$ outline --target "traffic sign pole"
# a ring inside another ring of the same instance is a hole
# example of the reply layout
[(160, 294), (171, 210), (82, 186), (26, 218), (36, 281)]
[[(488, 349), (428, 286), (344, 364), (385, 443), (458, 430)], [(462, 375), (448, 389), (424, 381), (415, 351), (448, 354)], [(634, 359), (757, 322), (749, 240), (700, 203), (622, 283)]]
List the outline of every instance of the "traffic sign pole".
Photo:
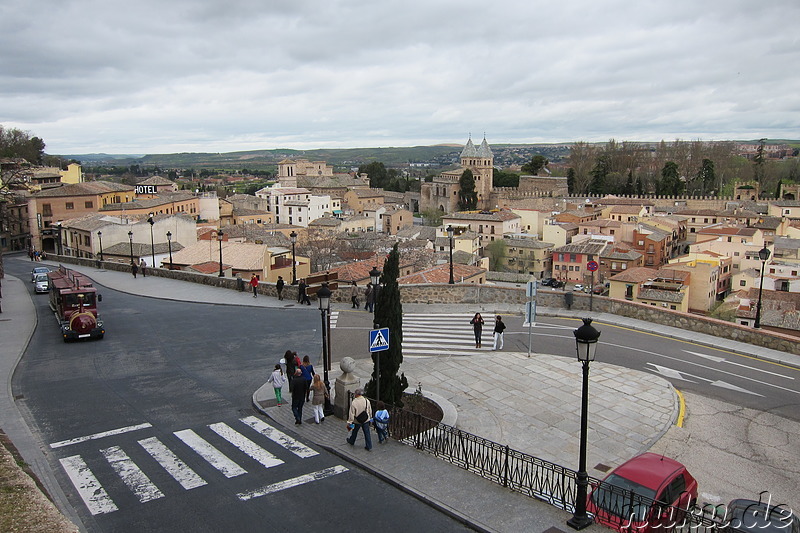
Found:
[(598, 268), (598, 263), (595, 261), (589, 261), (587, 264), (587, 268), (591, 273), (590, 297), (589, 304), (589, 311), (593, 311), (593, 302), (594, 284), (595, 286), (594, 280), (594, 276), (595, 272)]

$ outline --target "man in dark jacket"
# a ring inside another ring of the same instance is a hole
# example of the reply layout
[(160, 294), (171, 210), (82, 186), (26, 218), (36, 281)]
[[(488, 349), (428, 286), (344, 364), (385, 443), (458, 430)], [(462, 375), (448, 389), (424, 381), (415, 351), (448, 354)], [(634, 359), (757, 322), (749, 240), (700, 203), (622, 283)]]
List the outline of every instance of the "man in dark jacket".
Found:
[(302, 383), (303, 381), (301, 369), (296, 367), (293, 379), (294, 384), (292, 388), (292, 411), (295, 418), (295, 424), (297, 425), (302, 424), (302, 412), (306, 397), (306, 392), (305, 387)]
[(502, 350), (503, 346), (503, 333), (507, 326), (504, 324), (500, 315), (497, 315), (495, 324), (494, 329), (494, 343), (493, 350)]
[(284, 287), (285, 283), (282, 277), (283, 276), (279, 276), (277, 281), (276, 283), (276, 287), (277, 295), (279, 300), (283, 300), (282, 292)]

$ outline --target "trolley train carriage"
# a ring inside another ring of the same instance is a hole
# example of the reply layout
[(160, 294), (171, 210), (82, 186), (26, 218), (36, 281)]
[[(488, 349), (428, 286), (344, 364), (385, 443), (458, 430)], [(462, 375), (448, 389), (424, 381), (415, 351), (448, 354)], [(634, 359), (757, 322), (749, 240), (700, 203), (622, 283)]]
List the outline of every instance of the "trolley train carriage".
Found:
[(92, 285), (92, 281), (82, 274), (66, 268), (61, 264), (58, 270), (47, 273), (50, 283), (50, 299), (49, 304), (61, 328), (63, 338), (65, 342), (85, 338), (102, 338), (105, 332), (102, 321), (99, 317), (96, 304), (103, 299)]

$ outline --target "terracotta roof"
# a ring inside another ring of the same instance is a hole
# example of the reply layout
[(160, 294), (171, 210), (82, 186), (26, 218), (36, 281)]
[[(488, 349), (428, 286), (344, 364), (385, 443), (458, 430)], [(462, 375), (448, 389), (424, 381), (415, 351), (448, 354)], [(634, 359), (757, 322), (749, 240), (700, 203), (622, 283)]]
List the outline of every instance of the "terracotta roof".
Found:
[(569, 244), (554, 249), (552, 253), (573, 253), (592, 254), (597, 255), (604, 251), (609, 242), (605, 241), (590, 239), (577, 243)]
[(655, 269), (643, 267), (636, 267), (624, 271), (609, 278), (610, 281), (637, 283), (637, 284), (655, 278), (657, 272)]
[(118, 211), (122, 209), (148, 209), (175, 202), (185, 201), (194, 198), (194, 194), (187, 191), (185, 192), (179, 192), (168, 194), (163, 193), (156, 197), (147, 199), (145, 198), (139, 199), (129, 202), (108, 204), (102, 207), (99, 211)]
[[(222, 245), (223, 263), (231, 265), (234, 269), (251, 271), (263, 269), (266, 249), (266, 245), (261, 245), (249, 243), (242, 243), (223, 241)], [(219, 242), (203, 240), (187, 247), (177, 253), (173, 253), (173, 263), (181, 265), (195, 265), (216, 259), (218, 267), (219, 249)]]
[(131, 192), (135, 190), (132, 186), (106, 181), (96, 181), (73, 184), (66, 184), (37, 192), (32, 195), (37, 198), (73, 196), (80, 196), (99, 195), (114, 192), (130, 191)]
[(153, 176), (138, 183), (137, 185), (153, 185), (157, 186), (162, 185), (167, 185), (174, 186), (175, 184), (174, 182), (168, 179), (161, 176)]
[[(450, 265), (448, 263), (439, 265), (399, 278), (398, 283), (403, 284), (438, 283), (449, 283), (449, 271)], [(483, 268), (462, 264), (453, 263), (454, 278), (457, 282), (462, 278), (466, 279), (487, 272)]]
[(469, 213), (457, 212), (442, 217), (449, 220), (475, 220), (498, 221), (505, 221), (518, 219), (522, 218), (518, 215), (508, 210), (503, 210), (501, 211), (491, 212)]

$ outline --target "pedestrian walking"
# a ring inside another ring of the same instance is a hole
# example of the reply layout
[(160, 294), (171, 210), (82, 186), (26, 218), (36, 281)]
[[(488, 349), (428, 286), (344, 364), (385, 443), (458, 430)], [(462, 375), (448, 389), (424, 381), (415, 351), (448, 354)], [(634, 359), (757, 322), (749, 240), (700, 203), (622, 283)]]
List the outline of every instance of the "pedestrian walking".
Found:
[(284, 280), (283, 280), (282, 276), (278, 276), (278, 279), (276, 283), (276, 287), (277, 295), (279, 300), (283, 300), (283, 296), (282, 294), (285, 284)]
[(294, 384), (292, 392), (292, 412), (295, 418), (295, 424), (298, 425), (302, 424), (302, 412), (306, 397), (305, 388), (302, 384), (297, 382), (302, 381), (302, 374), (300, 368), (296, 368), (293, 380)]
[(351, 291), (350, 295), (351, 295), (352, 308), (358, 309), (360, 306), (358, 298), (360, 292), (356, 281), (352, 281)]
[(481, 348), (481, 342), (482, 328), (484, 324), (484, 320), (480, 313), (476, 313), (473, 318), (470, 322), (473, 326), (476, 348)]
[(293, 392), (295, 370), (300, 364), (299, 358), (297, 357), (297, 353), (291, 350), (287, 350), (285, 353), (284, 359), (286, 367), (286, 374), (290, 392)]
[(310, 362), (309, 356), (307, 354), (303, 359), (300, 368), (303, 378), (305, 381), (306, 401), (310, 401), (310, 389), (313, 378), (315, 374), (314, 369)]
[(384, 443), (388, 440), (388, 425), (390, 416), (388, 410), (386, 410), (385, 405), (383, 401), (378, 401), (376, 404), (376, 411), (374, 417), (374, 424), (380, 445)]
[(503, 333), (506, 328), (506, 326), (502, 319), (500, 315), (497, 315), (495, 319), (494, 334), (494, 345), (493, 350), (502, 350), (503, 346)]
[(132, 261), (131, 264), (131, 271), (134, 278), (137, 278), (138, 266), (135, 261)]
[(348, 420), (348, 427), (351, 431), (351, 434), (347, 441), (349, 445), (353, 446), (358, 435), (359, 429), (363, 430), (365, 441), (365, 449), (369, 452), (372, 448), (371, 434), (369, 426), (372, 415), (371, 406), (369, 402), (363, 395), (363, 389), (356, 389), (354, 392), (354, 398), (349, 409)]
[(237, 273), (236, 275), (236, 279), (237, 289), (239, 292), (244, 292), (245, 286), (244, 280), (242, 278), (241, 273)]
[(375, 292), (374, 285), (369, 281), (365, 289), (365, 309), (369, 312), (373, 312), (374, 308), (375, 296)]
[(298, 287), (298, 302), (302, 304), (304, 303), (310, 306), (310, 300), (307, 291), (308, 284), (306, 282), (304, 278), (299, 281)]
[(312, 406), (315, 422), (318, 424), (324, 421), (324, 408), (325, 399), (330, 397), (325, 384), (319, 375), (314, 375), (313, 382), (311, 386), (311, 390), (313, 393)]
[(139, 265), (141, 273), (142, 273), (143, 277), (146, 277), (146, 272), (147, 264), (143, 257), (142, 259), (141, 257)]
[(254, 298), (257, 298), (258, 287), (259, 283), (259, 279), (257, 275), (256, 274), (252, 274), (251, 278), (249, 283), (252, 289)]
[(286, 381), (280, 364), (276, 364), (274, 370), (268, 379), (268, 382), (272, 383), (274, 389), (274, 393), (277, 401), (277, 405), (280, 406), (282, 405), (282, 387), (285, 382)]

